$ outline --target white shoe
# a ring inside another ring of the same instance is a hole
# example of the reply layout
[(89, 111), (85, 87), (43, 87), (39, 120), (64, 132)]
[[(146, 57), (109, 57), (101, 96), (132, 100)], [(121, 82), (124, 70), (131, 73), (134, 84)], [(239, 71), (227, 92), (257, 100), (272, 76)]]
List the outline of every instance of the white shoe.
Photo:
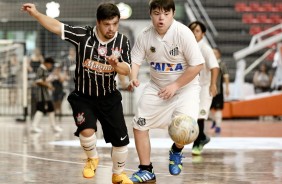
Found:
[(42, 131), (40, 128), (36, 127), (32, 127), (31, 129), (31, 133), (41, 133)]
[(51, 127), (54, 128), (52, 129), (56, 132), (62, 132), (64, 130), (62, 128), (56, 125)]

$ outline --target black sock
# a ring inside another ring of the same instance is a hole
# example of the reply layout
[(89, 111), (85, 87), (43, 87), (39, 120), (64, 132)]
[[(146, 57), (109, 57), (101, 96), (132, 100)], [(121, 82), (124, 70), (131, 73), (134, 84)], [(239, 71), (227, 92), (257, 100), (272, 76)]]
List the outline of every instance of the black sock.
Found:
[(197, 121), (199, 128), (199, 134), (197, 138), (194, 142), (193, 147), (196, 146), (198, 146), (200, 143), (200, 141), (205, 139), (206, 137), (204, 133), (204, 119), (198, 119)]
[(200, 140), (204, 140), (206, 138), (204, 132), (204, 121), (206, 120), (202, 119), (200, 119), (198, 120), (199, 130), (199, 137), (198, 135), (199, 139)]
[(144, 170), (146, 170), (152, 173), (153, 171), (153, 167), (151, 162), (150, 165), (139, 165), (139, 169)]
[(171, 148), (172, 151), (175, 152), (181, 152), (183, 148), (179, 148), (174, 144), (176, 143), (174, 143)]

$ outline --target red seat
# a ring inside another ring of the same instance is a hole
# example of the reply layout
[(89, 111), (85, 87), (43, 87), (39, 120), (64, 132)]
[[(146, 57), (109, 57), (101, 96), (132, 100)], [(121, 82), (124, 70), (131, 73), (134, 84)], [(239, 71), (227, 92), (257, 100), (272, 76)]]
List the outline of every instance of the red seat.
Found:
[(273, 21), (272, 22), (276, 24), (276, 23), (280, 24), (278, 23), (282, 23), (282, 19), (279, 14), (270, 14), (269, 18)]
[(268, 24), (269, 23), (273, 23), (272, 19), (268, 18), (269, 17), (265, 14), (258, 14), (256, 17), (258, 21), (258, 23), (267, 23)]
[(276, 9), (277, 7), (277, 12), (282, 12), (282, 2), (276, 2), (275, 5)]
[(254, 25), (250, 27), (249, 33), (250, 35), (254, 35), (259, 33), (263, 30), (262, 29), (260, 26)]
[[(274, 57), (275, 51), (273, 51), (267, 56), (266, 60), (269, 61), (273, 61)], [(271, 46), (270, 45), (270, 47), (271, 47)]]
[(265, 11), (264, 7), (259, 4), (261, 3), (255, 2), (251, 2), (250, 1), (249, 6), (251, 10), (252, 11), (257, 12), (261, 12)]
[(243, 13), (242, 19), (243, 23), (248, 23), (246, 24), (251, 23), (258, 23), (258, 21), (256, 17), (255, 18), (254, 14), (249, 13), (245, 13), (244, 15)]
[(235, 10), (238, 12), (247, 12), (251, 10), (250, 8), (246, 3), (242, 2), (237, 2), (235, 5)]
[(277, 10), (277, 6), (276, 8), (273, 3), (268, 2), (264, 2), (263, 4), (262, 2), (262, 6), (266, 12), (277, 12), (278, 8)]

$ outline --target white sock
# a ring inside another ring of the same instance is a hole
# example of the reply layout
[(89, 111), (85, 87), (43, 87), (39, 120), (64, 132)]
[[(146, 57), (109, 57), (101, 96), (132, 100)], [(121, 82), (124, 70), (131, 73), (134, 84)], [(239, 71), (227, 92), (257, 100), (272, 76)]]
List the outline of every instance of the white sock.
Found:
[(125, 164), (127, 157), (128, 153), (128, 149), (127, 146), (118, 147), (114, 147), (113, 145), (112, 150), (112, 157), (113, 165), (112, 172), (116, 174), (121, 174), (124, 170)]
[(38, 127), (38, 125), (41, 120), (43, 116), (43, 113), (40, 111), (36, 111), (36, 112), (33, 119), (32, 126), (33, 127)]
[(56, 125), (55, 116), (55, 112), (52, 112), (48, 113), (48, 115), (51, 126), (55, 126)]
[(215, 115), (215, 119), (216, 125), (217, 127), (221, 127), (222, 119), (222, 111), (220, 110), (216, 110)]
[(214, 112), (210, 111), (208, 117), (210, 119), (212, 120), (210, 121), (214, 121), (215, 117), (214, 119)]
[(84, 151), (88, 158), (98, 158), (98, 155), (96, 147), (97, 137), (96, 139), (96, 135), (95, 133), (89, 137), (85, 137), (81, 134), (79, 134), (80, 143)]

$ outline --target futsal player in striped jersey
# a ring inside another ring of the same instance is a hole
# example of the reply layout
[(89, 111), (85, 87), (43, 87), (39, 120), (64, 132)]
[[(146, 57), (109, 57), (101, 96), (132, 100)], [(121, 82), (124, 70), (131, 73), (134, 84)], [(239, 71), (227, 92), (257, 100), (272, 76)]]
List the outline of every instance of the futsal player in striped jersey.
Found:
[[(200, 85), (199, 84), (199, 73), (203, 66), (204, 61), (194, 36), (188, 27), (175, 20), (174, 21), (175, 9), (175, 4), (173, 0), (151, 0), (149, 4), (150, 16), (153, 24), (144, 29), (139, 35), (132, 50), (132, 70), (131, 75), (130, 88), (138, 87), (140, 84), (138, 77), (139, 69), (144, 61), (148, 62), (150, 66), (150, 80), (144, 90), (139, 100), (136, 113), (133, 119), (134, 137), (140, 163), (139, 170), (132, 175), (131, 180), (135, 183), (154, 183), (156, 178), (150, 158), (151, 146), (150, 148), (149, 129), (166, 129), (175, 116), (184, 114), (191, 117), (196, 121), (198, 117)], [(183, 169), (182, 159), (183, 155), (182, 151), (185, 146), (174, 143), (169, 151), (169, 159), (168, 168), (171, 175), (179, 175)]]
[(39, 22), (44, 27), (48, 30), (58, 35), (63, 39), (71, 43), (75, 46), (77, 54), (76, 60), (75, 79), (75, 90), (67, 97), (73, 111), (73, 115), (77, 128), (75, 135), (79, 137), (81, 145), (85, 152), (88, 158), (83, 171), (83, 176), (87, 178), (93, 177), (97, 168), (99, 159), (96, 147), (96, 142), (97, 120), (100, 121), (103, 131), (105, 141), (112, 144), (112, 159), (113, 163), (112, 172), (112, 183), (129, 184), (133, 182), (123, 173), (128, 153), (129, 137), (123, 114), (123, 110), (121, 101), (122, 97), (117, 88), (115, 77), (117, 74), (126, 75), (130, 74), (131, 68), (130, 43), (126, 36), (118, 32), (120, 13), (116, 5), (109, 3), (100, 4), (97, 9), (96, 18), (96, 26), (93, 28), (67, 25), (45, 15), (37, 11), (35, 5), (27, 3), (22, 6), (22, 10), (27, 12)]

